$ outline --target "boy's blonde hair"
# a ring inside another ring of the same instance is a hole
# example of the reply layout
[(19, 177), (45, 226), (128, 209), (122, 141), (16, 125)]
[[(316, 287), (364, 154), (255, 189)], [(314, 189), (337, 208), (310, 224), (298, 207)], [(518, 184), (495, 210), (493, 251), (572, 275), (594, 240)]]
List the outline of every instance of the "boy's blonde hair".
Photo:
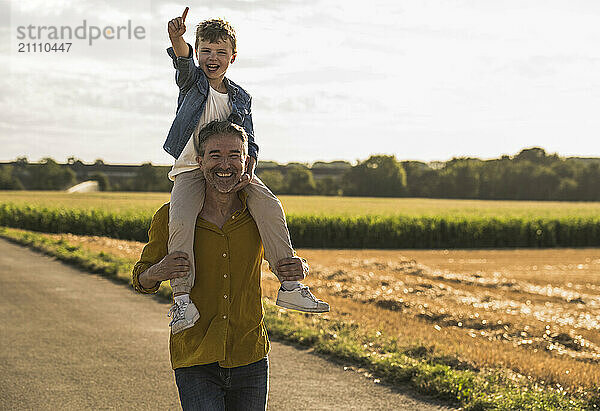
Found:
[(236, 35), (234, 28), (227, 21), (220, 19), (212, 19), (206, 20), (198, 24), (196, 31), (196, 38), (195, 47), (197, 50), (201, 39), (215, 44), (218, 40), (224, 40), (229, 39), (231, 44), (234, 55), (237, 52)]

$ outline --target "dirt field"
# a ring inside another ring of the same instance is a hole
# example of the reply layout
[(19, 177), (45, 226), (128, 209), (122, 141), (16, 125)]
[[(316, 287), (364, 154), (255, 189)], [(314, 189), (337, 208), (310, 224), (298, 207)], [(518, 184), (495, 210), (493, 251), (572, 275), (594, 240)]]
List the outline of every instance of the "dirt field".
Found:
[[(475, 368), (488, 367), (504, 367), (546, 383), (557, 384), (571, 390), (600, 384), (600, 249), (560, 249), (542, 250), (528, 249), (524, 250), (427, 251), (417, 250), (298, 250), (299, 254), (307, 258), (311, 264), (311, 276), (305, 281), (318, 296), (329, 301), (332, 307), (331, 317), (353, 321), (373, 331), (397, 338), (400, 343), (422, 350), (457, 357), (458, 365)], [(95, 251), (108, 251), (134, 260), (138, 257), (142, 244), (94, 237), (87, 238), (65, 235), (67, 242), (78, 242)], [(265, 272), (263, 285), (265, 296), (274, 297), (278, 285), (273, 276)]]
[[(169, 305), (132, 291), (101, 276), (85, 274), (53, 259), (0, 239), (0, 346), (0, 379), (6, 383), (0, 384), (0, 410), (181, 410), (168, 354), (169, 320), (166, 315)], [(419, 395), (408, 389), (399, 390), (380, 384), (304, 350), (273, 341), (269, 356), (270, 368), (269, 410), (326, 410), (337, 409), (434, 411), (455, 409)]]

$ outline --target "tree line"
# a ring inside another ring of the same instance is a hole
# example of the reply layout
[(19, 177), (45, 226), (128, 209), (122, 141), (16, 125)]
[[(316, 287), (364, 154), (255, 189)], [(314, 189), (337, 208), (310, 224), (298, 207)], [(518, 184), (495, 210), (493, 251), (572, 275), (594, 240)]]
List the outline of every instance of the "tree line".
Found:
[(339, 178), (313, 181), (310, 168), (296, 166), (293, 172), (286, 177), (275, 172), (265, 172), (261, 176), (267, 185), (279, 194), (313, 194), (378, 197), (408, 197), (507, 200), (538, 200), (600, 201), (600, 158), (564, 158), (554, 154), (548, 155), (543, 148), (535, 147), (523, 150), (514, 156), (503, 156), (497, 159), (485, 160), (474, 158), (454, 158), (446, 162), (427, 163), (415, 161), (400, 161), (390, 155), (374, 155), (346, 169)]
[[(100, 191), (154, 191), (159, 192), (170, 191), (172, 187), (171, 181), (166, 177), (169, 167), (165, 166), (155, 166), (150, 163), (133, 166), (115, 166), (104, 164), (103, 160), (96, 160), (95, 163), (86, 165), (80, 160), (71, 157), (66, 164), (61, 164), (50, 158), (44, 158), (38, 163), (30, 163), (24, 156), (12, 163), (0, 165), (0, 190), (64, 190), (80, 182), (92, 180), (98, 181)], [(126, 173), (114, 168), (129, 168)]]
[[(505, 155), (498, 159), (484, 160), (473, 158), (453, 158), (449, 161), (427, 163), (415, 161), (400, 161), (391, 155), (374, 155), (353, 165), (345, 161), (319, 162), (313, 164), (291, 163), (283, 165), (272, 162), (260, 162), (256, 173), (276, 194), (368, 196), (375, 197), (412, 197), (501, 200), (551, 200), (600, 201), (600, 158), (566, 158), (553, 154), (547, 154), (541, 147), (526, 148), (513, 156)], [(62, 190), (84, 180), (97, 180), (102, 191), (170, 191), (172, 184), (167, 177), (169, 166), (155, 166), (149, 163), (138, 166), (124, 166), (106, 165), (99, 159), (91, 166), (71, 157), (66, 164), (59, 164), (49, 157), (38, 163), (30, 163), (23, 157), (12, 163), (0, 165), (0, 189)]]
[(483, 160), (471, 158), (455, 158), (445, 163), (439, 168), (425, 167), (421, 164), (412, 162), (401, 163), (407, 178), (406, 195), (412, 197), (505, 200), (551, 200), (596, 201), (600, 200), (600, 158), (563, 158), (555, 154), (548, 155), (542, 148), (535, 147), (523, 150), (513, 157), (503, 156), (499, 159)]

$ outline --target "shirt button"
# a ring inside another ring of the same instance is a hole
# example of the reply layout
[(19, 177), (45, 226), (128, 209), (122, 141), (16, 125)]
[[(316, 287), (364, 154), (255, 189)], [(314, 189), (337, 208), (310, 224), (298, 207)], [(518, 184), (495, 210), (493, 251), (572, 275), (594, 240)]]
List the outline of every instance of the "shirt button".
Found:
[(229, 297), (226, 295), (224, 295), (224, 299), (227, 299)]
[(222, 256), (225, 257), (228, 255), (225, 253), (224, 252)]
[(229, 276), (226, 274), (224, 274), (223, 277), (226, 278)]
[(224, 314), (222, 318), (224, 319), (227, 319), (227, 316), (225, 315)]
[(234, 215), (230, 218), (235, 219), (235, 215)]

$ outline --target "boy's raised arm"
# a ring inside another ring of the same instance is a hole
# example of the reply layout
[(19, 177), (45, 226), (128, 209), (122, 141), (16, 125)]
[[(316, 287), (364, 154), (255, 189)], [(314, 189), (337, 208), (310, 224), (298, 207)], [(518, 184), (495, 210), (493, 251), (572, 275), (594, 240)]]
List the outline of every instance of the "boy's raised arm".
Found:
[(194, 61), (192, 46), (186, 43), (182, 35), (186, 32), (185, 19), (190, 7), (186, 7), (182, 15), (169, 21), (168, 26), (168, 32), (172, 47), (167, 48), (167, 53), (172, 59), (173, 65), (176, 70), (175, 80), (180, 92), (178, 100), (178, 109), (181, 104), (185, 95), (197, 80), (198, 75)]
[(177, 17), (169, 21), (168, 26), (168, 32), (169, 36), (174, 52), (177, 57), (184, 57), (188, 58), (192, 56), (189, 53), (189, 48), (182, 36), (186, 32), (185, 21), (186, 17), (190, 7), (186, 7), (181, 17)]

